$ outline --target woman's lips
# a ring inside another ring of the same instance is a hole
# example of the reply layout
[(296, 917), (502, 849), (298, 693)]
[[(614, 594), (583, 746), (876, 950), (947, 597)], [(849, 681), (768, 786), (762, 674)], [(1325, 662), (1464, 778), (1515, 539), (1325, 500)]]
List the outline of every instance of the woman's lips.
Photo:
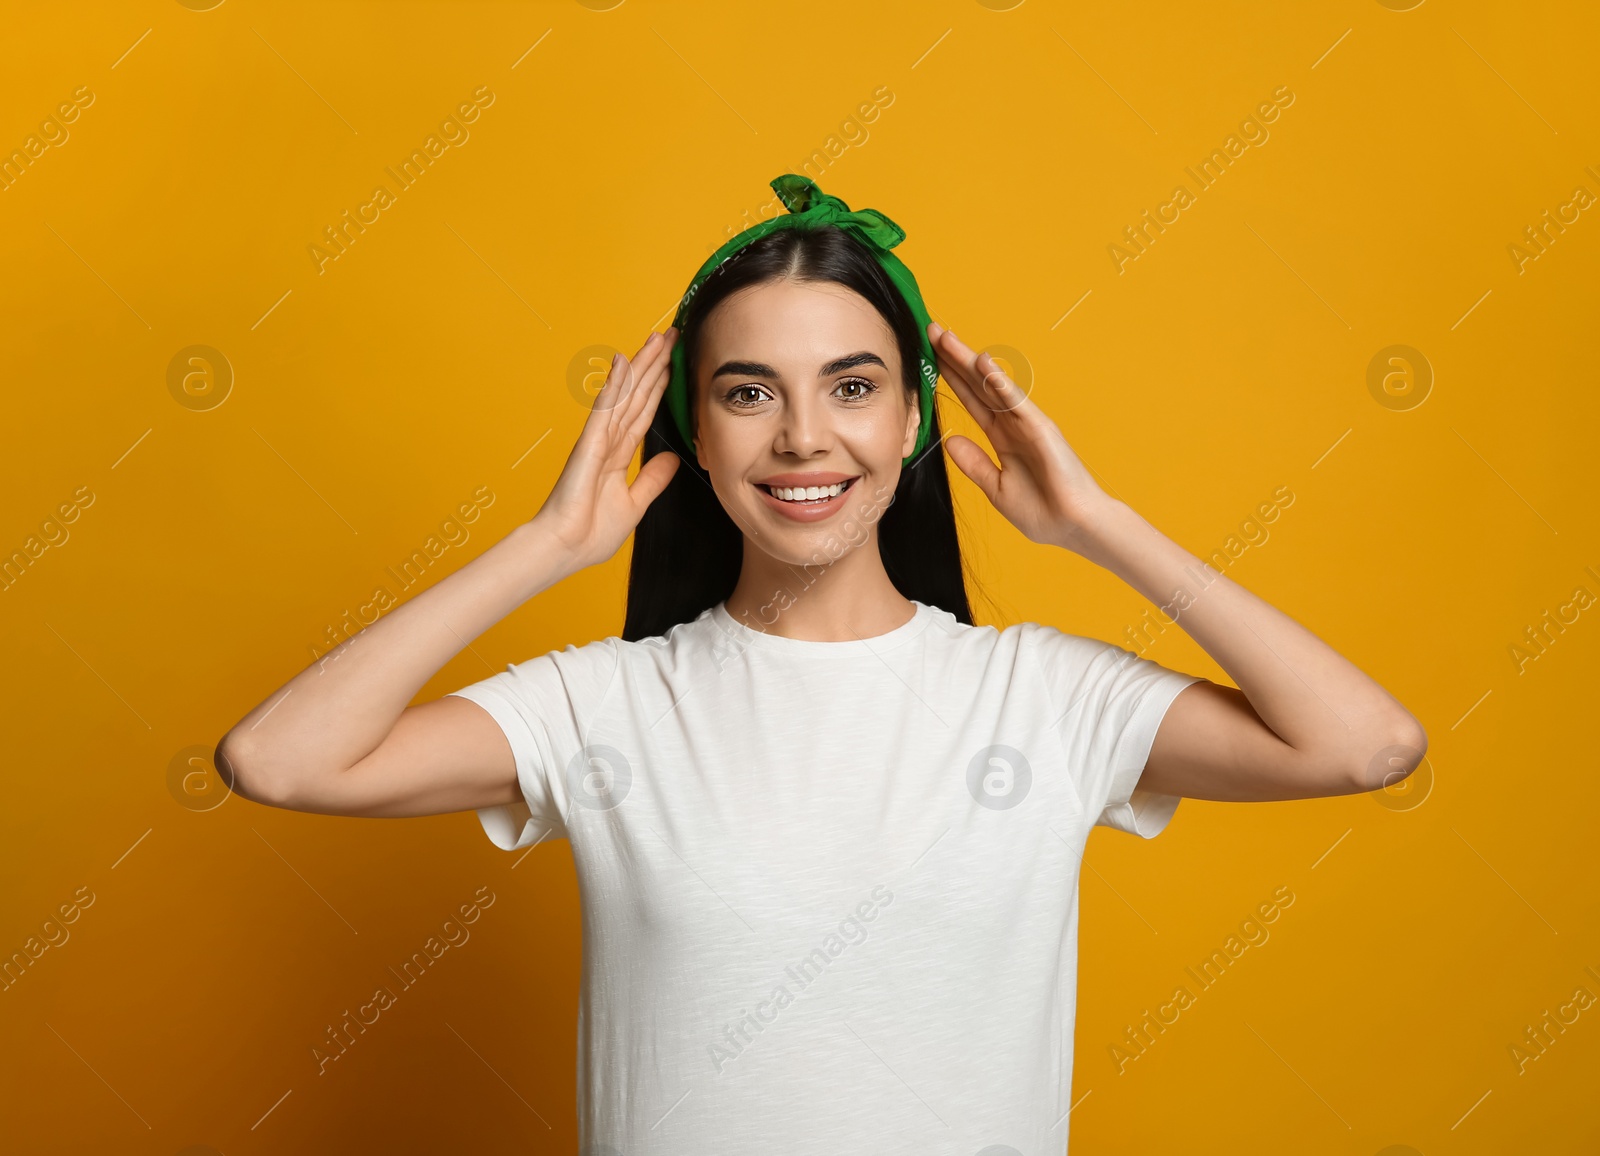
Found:
[(764, 486), (755, 485), (764, 502), (784, 516), (794, 521), (808, 523), (826, 519), (841, 508), (859, 478), (853, 478), (838, 495), (828, 499), (804, 502), (788, 501), (775, 497)]

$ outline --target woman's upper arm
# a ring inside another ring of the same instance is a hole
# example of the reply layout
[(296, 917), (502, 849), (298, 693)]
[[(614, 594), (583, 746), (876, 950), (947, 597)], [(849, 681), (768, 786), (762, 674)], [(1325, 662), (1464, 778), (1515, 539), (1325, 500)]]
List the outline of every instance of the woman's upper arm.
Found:
[[(513, 752), (502, 728), (484, 708), (465, 698), (449, 695), (404, 710), (379, 746), (345, 771), (289, 787), (273, 798), (241, 788), (240, 793), (272, 805), (312, 813), (374, 817), (407, 817), (473, 810), (523, 801)], [(238, 787), (248, 783), (248, 740), (238, 758)], [(219, 767), (228, 752), (219, 747)], [(230, 734), (223, 747), (234, 741)]]
[(1319, 765), (1278, 737), (1259, 717), (1241, 690), (1205, 680), (1185, 688), (1171, 703), (1157, 731), (1138, 786), (1161, 794), (1220, 801), (1269, 801), (1351, 794), (1361, 790), (1347, 765)]

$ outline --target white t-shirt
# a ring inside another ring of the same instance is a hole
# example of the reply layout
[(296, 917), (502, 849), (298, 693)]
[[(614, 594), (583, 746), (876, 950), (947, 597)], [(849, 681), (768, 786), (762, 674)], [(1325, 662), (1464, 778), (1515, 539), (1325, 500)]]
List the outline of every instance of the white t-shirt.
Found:
[(1066, 1150), (1075, 1010), (1078, 865), (1094, 824), (1152, 838), (1167, 825), (1180, 799), (1136, 788), (1161, 718), (1182, 688), (1200, 680), (1106, 643), (1034, 623), (976, 628), (918, 601), (911, 621), (881, 636), (838, 642), (799, 641), (751, 629), (718, 605), (661, 636), (630, 643), (614, 637), (541, 655), (455, 693), (483, 706), (507, 733), (525, 802), (477, 812), (488, 837), (507, 851), (568, 837), (581, 890), (583, 958), (578, 1037), (578, 1133), (585, 1153), (828, 1156), (860, 1152), (968, 1156), (1001, 1144), (1028, 1156)]

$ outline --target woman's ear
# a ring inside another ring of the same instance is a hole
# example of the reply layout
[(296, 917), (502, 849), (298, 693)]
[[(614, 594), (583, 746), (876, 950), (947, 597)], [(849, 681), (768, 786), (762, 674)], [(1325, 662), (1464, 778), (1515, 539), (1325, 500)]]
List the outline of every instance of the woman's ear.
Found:
[(916, 402), (911, 405), (907, 423), (907, 430), (901, 455), (902, 459), (910, 455), (915, 447), (917, 438), (921, 423), (920, 404), (920, 393)]

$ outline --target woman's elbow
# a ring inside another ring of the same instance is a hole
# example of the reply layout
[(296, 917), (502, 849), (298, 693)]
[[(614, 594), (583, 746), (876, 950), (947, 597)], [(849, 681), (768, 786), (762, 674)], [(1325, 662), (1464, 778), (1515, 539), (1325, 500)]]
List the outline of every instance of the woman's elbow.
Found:
[(1424, 728), (1413, 716), (1406, 714), (1375, 748), (1364, 764), (1355, 769), (1355, 793), (1368, 792), (1392, 788), (1408, 777), (1421, 763), (1426, 753), (1428, 741)]
[(213, 761), (219, 775), (231, 792), (256, 803), (294, 810), (299, 794), (291, 778), (273, 766), (272, 761), (249, 736), (235, 729), (227, 733), (217, 745)]

